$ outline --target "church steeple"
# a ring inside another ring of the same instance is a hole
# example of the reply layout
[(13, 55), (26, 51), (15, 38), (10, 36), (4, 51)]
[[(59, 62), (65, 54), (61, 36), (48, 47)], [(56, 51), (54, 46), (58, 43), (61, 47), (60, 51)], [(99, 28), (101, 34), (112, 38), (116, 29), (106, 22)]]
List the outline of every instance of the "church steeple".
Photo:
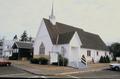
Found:
[(50, 22), (54, 25), (56, 24), (56, 23), (55, 19), (56, 21), (54, 14), (54, 5), (52, 1), (52, 8), (51, 15), (49, 17)]

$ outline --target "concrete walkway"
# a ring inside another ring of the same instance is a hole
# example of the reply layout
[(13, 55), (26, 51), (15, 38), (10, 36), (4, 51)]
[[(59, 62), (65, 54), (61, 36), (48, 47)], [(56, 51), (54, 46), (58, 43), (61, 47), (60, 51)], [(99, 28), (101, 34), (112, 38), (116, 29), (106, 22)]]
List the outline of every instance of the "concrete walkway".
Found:
[(95, 71), (99, 71), (103, 69), (108, 68), (109, 64), (89, 64), (88, 68), (84, 69), (77, 69), (70, 67), (57, 66), (51, 65), (44, 65), (34, 64), (30, 64), (30, 62), (26, 61), (11, 61), (13, 66), (20, 68), (26, 71), (36, 75), (42, 75), (46, 76), (47, 74), (47, 76), (58, 75), (65, 75), (79, 73), (90, 72)]

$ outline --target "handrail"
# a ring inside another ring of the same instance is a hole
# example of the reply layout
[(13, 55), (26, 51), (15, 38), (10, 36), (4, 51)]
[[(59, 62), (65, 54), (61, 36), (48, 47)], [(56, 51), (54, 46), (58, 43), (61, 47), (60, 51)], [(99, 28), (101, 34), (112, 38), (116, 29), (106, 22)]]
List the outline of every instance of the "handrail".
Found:
[(82, 63), (86, 65), (87, 65), (86, 59), (82, 57), (81, 60)]

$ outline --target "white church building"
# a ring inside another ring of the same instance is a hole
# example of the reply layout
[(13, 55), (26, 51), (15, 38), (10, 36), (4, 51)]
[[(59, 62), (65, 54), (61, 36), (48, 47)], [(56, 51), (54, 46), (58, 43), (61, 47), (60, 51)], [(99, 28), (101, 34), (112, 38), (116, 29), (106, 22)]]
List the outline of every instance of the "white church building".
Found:
[[(43, 18), (37, 34), (34, 44), (34, 56), (35, 58), (43, 56), (48, 57), (50, 61), (50, 63), (53, 63), (58, 61), (58, 54), (60, 54), (66, 58), (68, 59), (68, 66), (74, 67), (77, 68), (81, 68), (87, 66), (87, 63), (93, 62), (93, 60), (96, 64), (98, 62), (101, 56), (106, 56), (106, 55), (110, 56), (109, 52), (107, 47), (103, 41), (100, 37), (99, 35), (87, 32), (80, 28), (78, 28), (65, 24), (58, 22), (56, 22), (55, 17), (53, 14), (53, 6), (52, 8), (52, 12), (49, 18), (50, 19), (47, 19)], [(84, 56), (85, 58), (82, 57)]]

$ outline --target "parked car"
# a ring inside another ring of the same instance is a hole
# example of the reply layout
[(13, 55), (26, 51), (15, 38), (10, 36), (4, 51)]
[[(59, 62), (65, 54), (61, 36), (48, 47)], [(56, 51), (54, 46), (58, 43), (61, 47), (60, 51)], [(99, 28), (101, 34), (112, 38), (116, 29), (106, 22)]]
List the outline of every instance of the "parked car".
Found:
[(114, 64), (110, 64), (110, 68), (113, 70), (119, 71), (120, 69), (120, 63), (112, 63)]
[(7, 61), (0, 61), (0, 66), (11, 66), (11, 62)]

